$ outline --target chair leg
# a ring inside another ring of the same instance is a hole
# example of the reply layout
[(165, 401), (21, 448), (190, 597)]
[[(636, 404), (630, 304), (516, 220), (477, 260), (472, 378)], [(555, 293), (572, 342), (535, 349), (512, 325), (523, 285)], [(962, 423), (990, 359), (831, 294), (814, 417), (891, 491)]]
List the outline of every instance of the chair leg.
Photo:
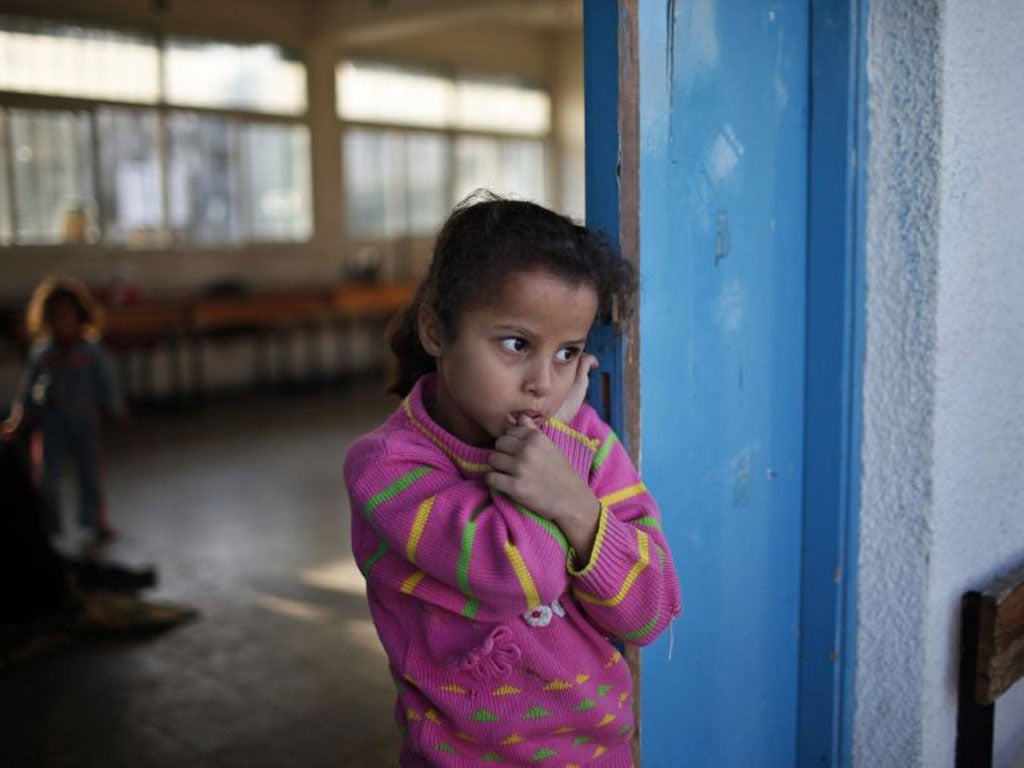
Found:
[(994, 704), (983, 705), (977, 702), (975, 692), (978, 667), (978, 643), (981, 607), (981, 594), (969, 592), (962, 600), (961, 635), (961, 653), (956, 751), (955, 768), (991, 768), (993, 759)]

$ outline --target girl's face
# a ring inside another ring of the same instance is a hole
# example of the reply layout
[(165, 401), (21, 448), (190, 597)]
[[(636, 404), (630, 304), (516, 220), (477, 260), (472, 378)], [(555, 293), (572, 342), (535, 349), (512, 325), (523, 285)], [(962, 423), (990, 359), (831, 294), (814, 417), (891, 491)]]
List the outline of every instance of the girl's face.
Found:
[(61, 297), (53, 300), (48, 308), (47, 315), (48, 322), (52, 330), (53, 336), (59, 341), (73, 340), (81, 334), (81, 325), (77, 309), (74, 303), (69, 299)]
[(570, 390), (598, 305), (596, 289), (588, 284), (574, 285), (542, 269), (512, 274), (506, 280), (494, 302), (462, 312), (455, 339), (448, 342), (431, 311), (421, 311), (419, 322), (421, 340), (426, 350), (437, 360), (438, 378), (437, 398), (432, 415), (447, 430), (466, 443), (489, 447), (522, 413), (539, 423), (556, 411)]

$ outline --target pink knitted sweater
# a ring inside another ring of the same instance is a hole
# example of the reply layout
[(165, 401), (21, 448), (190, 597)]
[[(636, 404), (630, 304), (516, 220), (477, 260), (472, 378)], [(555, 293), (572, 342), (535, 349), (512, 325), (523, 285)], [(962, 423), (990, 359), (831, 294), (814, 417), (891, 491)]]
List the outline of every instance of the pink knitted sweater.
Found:
[(369, 606), (398, 688), (396, 716), (403, 738), (401, 766), (489, 766), (493, 764), (627, 768), (632, 765), (629, 741), (634, 728), (631, 676), (626, 663), (609, 638), (637, 645), (649, 644), (680, 611), (680, 591), (657, 508), (612, 430), (585, 404), (570, 425), (551, 420), (542, 428), (601, 501), (600, 523), (590, 562), (579, 566), (558, 527), (504, 495), (493, 493), (484, 482), (489, 450), (464, 444), (432, 421), (423, 403), (432, 401), (436, 377), (423, 376), (395, 413), (378, 429), (356, 441), (346, 457), (345, 475), (351, 501), (353, 554), (366, 579)]

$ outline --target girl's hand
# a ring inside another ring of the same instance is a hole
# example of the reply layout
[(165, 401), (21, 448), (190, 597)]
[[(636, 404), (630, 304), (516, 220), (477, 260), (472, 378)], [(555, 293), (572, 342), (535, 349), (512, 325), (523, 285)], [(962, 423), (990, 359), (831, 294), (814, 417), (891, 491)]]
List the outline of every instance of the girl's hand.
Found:
[(14, 407), (6, 420), (0, 426), (0, 439), (7, 441), (12, 441), (18, 438), (21, 432), (23, 417), (22, 410)]
[(600, 509), (600, 504), (584, 480), (577, 474), (559, 448), (526, 416), (520, 416), (517, 423), (496, 441), (494, 450), (488, 459), (493, 470), (487, 474), (486, 481), (492, 489), (503, 492), (530, 509), (558, 525), (579, 557), (586, 563), (596, 534)]
[(564, 401), (551, 417), (568, 424), (575, 418), (586, 397), (589, 384), (589, 373), (598, 367), (598, 360), (593, 354), (585, 353), (579, 357), (574, 381)]
[(19, 423), (8, 419), (4, 421), (0, 427), (0, 439), (7, 441), (12, 441), (18, 438), (19, 432)]

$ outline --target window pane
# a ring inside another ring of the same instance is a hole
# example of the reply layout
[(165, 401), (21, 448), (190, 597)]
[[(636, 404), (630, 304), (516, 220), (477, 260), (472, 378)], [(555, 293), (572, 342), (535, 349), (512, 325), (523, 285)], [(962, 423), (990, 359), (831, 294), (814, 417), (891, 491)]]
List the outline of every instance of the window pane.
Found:
[(351, 129), (343, 136), (344, 170), (344, 190), (348, 235), (353, 238), (372, 238), (395, 237), (403, 234), (405, 217), (405, 198), (403, 188), (403, 145), (401, 132)]
[(271, 44), (243, 45), (174, 39), (169, 41), (165, 50), (165, 97), (170, 104), (244, 109), (281, 114), (302, 114), (306, 108), (306, 69), (302, 62), (288, 56), (280, 47)]
[(90, 28), (36, 19), (0, 15), (0, 90), (153, 103), (158, 99), (158, 49), (150, 38), (111, 30)]
[(312, 234), (310, 159), (309, 133), (305, 126), (250, 124), (245, 128), (246, 186), (245, 192), (250, 224), (250, 237), (260, 240), (307, 240)]
[(433, 232), (445, 217), (448, 208), (447, 199), (449, 142), (445, 135), (410, 132), (406, 138), (406, 173), (405, 186), (407, 195), (408, 223), (407, 235), (420, 235)]
[(453, 192), (455, 198), (452, 202), (457, 202), (479, 188), (484, 188), (499, 194), (505, 193), (502, 187), (500, 145), (497, 139), (480, 137), (463, 137), (456, 139), (456, 177)]
[(176, 111), (168, 116), (168, 206), (171, 227), (177, 241), (193, 244), (239, 243), (242, 235), (237, 166), (237, 132), (233, 124), (225, 118)]
[(484, 188), (503, 196), (519, 199), (527, 199), (543, 204), (548, 204), (546, 176), (545, 147), (543, 141), (464, 136), (458, 138), (456, 145), (456, 183), (453, 191), (456, 202), (477, 189)]
[(6, 114), (0, 109), (0, 245), (9, 245), (12, 241), (13, 232), (12, 231), (10, 202), (9, 195), (9, 186), (6, 133)]
[(102, 108), (96, 113), (100, 142), (100, 191), (103, 207), (105, 238), (109, 243), (141, 247), (161, 245), (163, 241), (163, 216), (160, 161), (157, 142), (158, 128), (156, 112), (126, 109)]
[(450, 124), (454, 101), (454, 87), (451, 81), (431, 73), (381, 64), (348, 61), (340, 64), (336, 70), (337, 110), (340, 117), (347, 120), (431, 127), (444, 127)]
[(544, 205), (549, 205), (547, 191), (546, 152), (544, 143), (536, 140), (526, 140), (504, 139), (501, 144), (501, 185), (508, 195), (520, 199), (528, 199)]
[(456, 84), (456, 126), (460, 128), (505, 133), (525, 134), (539, 136), (547, 134), (550, 127), (550, 97), (541, 89), (528, 87), (510, 80), (471, 78), (461, 78)]
[(15, 234), (15, 242), (47, 244), (66, 242), (74, 243), (91, 242), (96, 240), (94, 186), (90, 162), (91, 155), (90, 124), (86, 113), (66, 111), (12, 110), (8, 113), (13, 151), (13, 170), (17, 230)]

